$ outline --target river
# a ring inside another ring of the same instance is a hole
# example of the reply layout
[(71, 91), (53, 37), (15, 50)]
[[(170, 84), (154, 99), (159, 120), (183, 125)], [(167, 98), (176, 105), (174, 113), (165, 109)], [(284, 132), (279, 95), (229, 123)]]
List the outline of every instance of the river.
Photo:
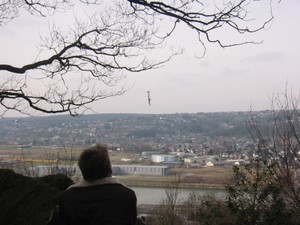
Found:
[[(164, 199), (166, 195), (166, 189), (164, 188), (150, 187), (129, 187), (135, 191), (137, 198), (137, 205), (146, 204), (160, 204), (163, 198)], [(195, 189), (181, 188), (179, 192), (179, 198), (178, 196), (179, 201), (181, 201), (186, 200), (190, 193), (194, 193), (200, 195), (210, 194), (210, 193), (220, 197), (225, 195), (225, 190), (221, 190), (203, 189)]]

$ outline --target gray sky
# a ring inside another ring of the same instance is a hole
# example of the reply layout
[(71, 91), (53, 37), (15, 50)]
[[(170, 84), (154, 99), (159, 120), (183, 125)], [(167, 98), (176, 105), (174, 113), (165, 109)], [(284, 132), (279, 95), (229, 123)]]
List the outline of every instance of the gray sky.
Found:
[[(283, 0), (279, 5), (275, 4), (273, 11), (275, 19), (269, 29), (261, 31), (250, 38), (259, 41), (263, 40), (263, 44), (255, 45), (249, 45), (223, 49), (218, 46), (209, 44), (204, 58), (198, 59), (194, 55), (200, 55), (203, 50), (191, 32), (183, 28), (179, 29), (172, 40), (175, 44), (179, 44), (185, 48), (185, 53), (175, 58), (162, 68), (137, 74), (129, 74), (123, 82), (131, 88), (128, 92), (121, 96), (105, 99), (90, 106), (97, 113), (166, 113), (236, 111), (248, 111), (250, 107), (254, 110), (270, 109), (270, 98), (274, 92), (285, 89), (286, 83), (297, 94), (299, 94), (300, 80), (299, 70), (300, 34), (300, 0)], [(44, 32), (47, 27), (47, 20), (30, 23), (31, 17), (23, 17), (13, 21), (6, 26), (1, 28), (0, 45), (0, 61), (15, 64), (29, 63), (36, 55), (35, 47), (39, 39), (39, 34)], [(152, 103), (149, 107), (147, 100), (147, 91), (150, 91)]]

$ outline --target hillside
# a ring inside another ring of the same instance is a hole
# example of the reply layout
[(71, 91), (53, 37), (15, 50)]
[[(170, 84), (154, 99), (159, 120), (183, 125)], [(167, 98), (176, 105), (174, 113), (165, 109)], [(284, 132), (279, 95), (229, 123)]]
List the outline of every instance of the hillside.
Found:
[[(170, 114), (105, 114), (85, 115), (77, 117), (63, 116), (34, 117), (22, 118), (6, 118), (0, 120), (0, 144), (30, 144), (42, 146), (58, 146), (89, 145), (98, 142), (102, 142), (111, 146), (120, 147), (124, 149), (133, 148), (132, 150), (142, 148), (145, 150), (150, 149), (163, 150), (163, 145), (166, 146), (172, 144), (178, 145), (188, 143), (196, 145), (197, 139), (203, 143), (206, 141), (212, 141), (220, 138), (229, 142), (233, 138), (245, 138), (250, 139), (245, 123), (251, 116), (251, 112), (221, 112), (219, 113)], [(266, 118), (271, 116), (270, 111), (254, 112), (254, 114)]]

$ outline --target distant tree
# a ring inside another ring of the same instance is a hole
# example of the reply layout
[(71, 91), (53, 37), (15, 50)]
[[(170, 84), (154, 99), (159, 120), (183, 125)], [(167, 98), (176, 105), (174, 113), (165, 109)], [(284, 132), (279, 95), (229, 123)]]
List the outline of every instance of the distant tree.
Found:
[(215, 43), (222, 47), (227, 47), (255, 42), (247, 41), (226, 43), (222, 38), (224, 32), (232, 31), (238, 34), (253, 33), (265, 28), (273, 18), (270, 8), (270, 17), (254, 27), (252, 23), (253, 16), (250, 12), (251, 8), (266, 2), (273, 2), (269, 0), (238, 0), (216, 1), (212, 2), (208, 0), (173, 0), (157, 1), (135, 0), (116, 0), (112, 1), (94, 0), (77, 1), (73, 0), (35, 0), (25, 1), (21, 0), (13, 1), (5, 0), (0, 3), (0, 27), (9, 26), (10, 22), (27, 12), (34, 16), (46, 17), (50, 19), (64, 12), (72, 10), (76, 7), (94, 9), (94, 14), (86, 19), (75, 19), (74, 27), (69, 30), (65, 31), (53, 24), (48, 37), (43, 37), (40, 52), (37, 58), (28, 63), (19, 66), (4, 62), (0, 63), (1, 78), (0, 87), (0, 102), (3, 116), (7, 110), (14, 110), (24, 113), (31, 114), (35, 112), (48, 113), (60, 113), (67, 112), (74, 116), (87, 110), (90, 103), (109, 97), (123, 94), (128, 89), (124, 87), (114, 88), (127, 72), (140, 72), (157, 68), (170, 60), (173, 56), (181, 53), (180, 49), (176, 50), (171, 49), (165, 58), (156, 59), (150, 55), (156, 50), (165, 47), (166, 39), (172, 35), (180, 23), (193, 30), (201, 45), (205, 48), (205, 42)]

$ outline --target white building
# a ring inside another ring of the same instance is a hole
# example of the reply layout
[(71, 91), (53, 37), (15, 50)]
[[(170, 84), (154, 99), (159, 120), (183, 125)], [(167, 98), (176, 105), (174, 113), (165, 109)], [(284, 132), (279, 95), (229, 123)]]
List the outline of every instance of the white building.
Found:
[(177, 156), (173, 155), (152, 155), (151, 158), (154, 163), (169, 162), (175, 162), (175, 157)]

